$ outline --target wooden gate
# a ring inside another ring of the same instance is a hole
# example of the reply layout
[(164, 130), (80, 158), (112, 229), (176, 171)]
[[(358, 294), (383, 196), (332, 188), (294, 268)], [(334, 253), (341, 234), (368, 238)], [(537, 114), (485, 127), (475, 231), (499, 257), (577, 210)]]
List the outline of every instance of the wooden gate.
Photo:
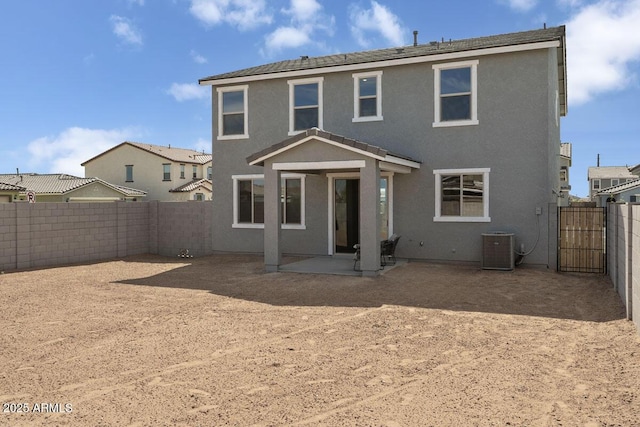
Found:
[(558, 215), (559, 232), (558, 257), (558, 271), (573, 272), (606, 273), (606, 208), (580, 207), (560, 207)]

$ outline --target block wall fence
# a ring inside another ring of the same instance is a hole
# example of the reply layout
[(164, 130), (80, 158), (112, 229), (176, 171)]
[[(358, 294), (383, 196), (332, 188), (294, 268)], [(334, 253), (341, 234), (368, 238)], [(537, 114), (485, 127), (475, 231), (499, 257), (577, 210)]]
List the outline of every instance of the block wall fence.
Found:
[(608, 273), (615, 289), (620, 296), (625, 306), (627, 318), (633, 321), (640, 332), (640, 204), (617, 203), (608, 205), (607, 226), (607, 255)]
[(148, 253), (176, 257), (182, 249), (188, 249), (191, 255), (200, 256), (212, 253), (211, 229), (212, 225), (212, 204), (205, 202), (154, 202), (74, 203), (0, 203), (0, 270), (7, 271), (103, 260)]

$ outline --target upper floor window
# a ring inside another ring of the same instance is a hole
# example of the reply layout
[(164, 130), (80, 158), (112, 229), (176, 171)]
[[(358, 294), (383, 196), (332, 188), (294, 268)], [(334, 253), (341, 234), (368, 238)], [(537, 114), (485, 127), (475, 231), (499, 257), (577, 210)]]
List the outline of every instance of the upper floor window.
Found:
[(353, 74), (354, 84), (354, 115), (353, 122), (370, 121), (382, 120), (382, 94), (381, 89), (382, 71), (368, 73), (359, 73)]
[(180, 164), (180, 177), (181, 179), (185, 179), (185, 166), (184, 164)]
[(449, 126), (472, 125), (478, 124), (477, 107), (477, 70), (478, 60), (440, 64), (433, 65), (434, 75), (434, 91), (435, 95), (434, 104), (434, 127)]
[(207, 168), (207, 179), (211, 180), (212, 178), (212, 167), (210, 166), (208, 167)]
[(218, 139), (231, 139), (248, 138), (248, 110), (247, 101), (248, 85), (230, 87), (218, 88)]
[(166, 181), (170, 181), (171, 179), (171, 164), (163, 164), (163, 180)]
[(476, 169), (448, 169), (434, 170), (436, 192), (434, 221), (445, 222), (490, 222), (489, 211), (489, 168), (478, 168)]
[(125, 181), (128, 182), (133, 182), (133, 165), (125, 165), (125, 176), (126, 174)]
[(192, 178), (195, 179), (197, 178), (197, 167), (196, 165), (192, 165)]
[[(233, 177), (233, 184), (234, 200), (233, 205), (234, 219), (233, 228), (264, 228), (264, 175), (239, 175)], [(283, 174), (281, 184), (281, 218), (282, 228), (297, 229), (305, 229), (304, 198), (304, 186), (305, 176), (298, 174)]]
[(288, 82), (289, 86), (290, 121), (289, 134), (292, 135), (311, 128), (316, 127), (322, 129), (323, 125), (323, 78), (313, 78), (309, 79), (293, 80)]
[(601, 180), (599, 179), (593, 179), (592, 184), (592, 189), (595, 190), (599, 190), (601, 187)]
[(620, 181), (619, 179), (612, 179), (611, 182), (611, 186), (615, 186), (619, 185)]

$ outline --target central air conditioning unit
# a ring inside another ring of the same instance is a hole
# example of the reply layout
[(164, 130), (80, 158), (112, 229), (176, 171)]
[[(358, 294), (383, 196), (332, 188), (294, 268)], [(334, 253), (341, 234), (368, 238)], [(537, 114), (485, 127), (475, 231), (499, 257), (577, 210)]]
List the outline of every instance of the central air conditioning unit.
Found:
[(482, 269), (501, 270), (512, 270), (515, 268), (514, 245), (514, 234), (501, 232), (490, 233), (482, 234)]

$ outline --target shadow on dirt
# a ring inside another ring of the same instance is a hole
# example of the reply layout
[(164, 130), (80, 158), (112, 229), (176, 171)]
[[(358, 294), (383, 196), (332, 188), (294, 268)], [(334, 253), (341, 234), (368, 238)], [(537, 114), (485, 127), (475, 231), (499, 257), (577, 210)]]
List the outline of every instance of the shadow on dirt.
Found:
[(263, 268), (263, 257), (254, 255), (214, 255), (205, 257), (185, 259), (148, 256), (128, 258), (124, 261), (166, 264), (176, 264), (175, 268), (150, 277), (121, 281), (122, 284), (204, 290), (216, 295), (278, 306), (379, 307), (383, 305), (392, 305), (432, 309), (530, 316), (598, 322), (605, 322), (624, 318), (623, 307), (607, 276), (581, 274), (561, 274), (541, 269), (521, 268), (510, 272), (481, 270), (477, 267), (416, 262), (400, 267), (374, 278), (288, 273), (264, 273)]

